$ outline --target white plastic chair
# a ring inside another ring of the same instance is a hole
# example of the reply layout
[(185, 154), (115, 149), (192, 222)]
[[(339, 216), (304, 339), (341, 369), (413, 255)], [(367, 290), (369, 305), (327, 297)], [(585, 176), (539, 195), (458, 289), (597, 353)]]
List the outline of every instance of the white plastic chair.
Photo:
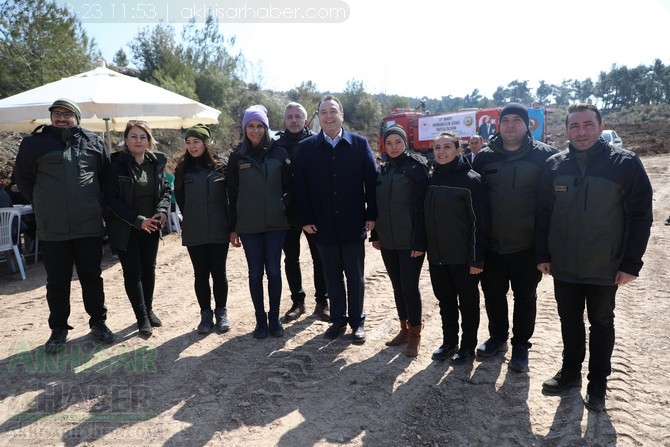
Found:
[[(19, 210), (22, 216), (30, 215), (34, 216), (34, 213), (32, 205), (14, 205), (13, 207)], [(38, 263), (39, 247), (39, 239), (36, 233), (33, 240), (34, 250), (34, 263), (36, 264)], [(27, 255), (28, 248), (29, 248), (28, 244), (25, 244), (25, 233), (24, 236), (24, 246)]]
[[(18, 247), (18, 243), (20, 240), (20, 233), (21, 215), (19, 210), (12, 208), (0, 208), (0, 252), (12, 250), (16, 259), (19, 270), (21, 274), (22, 280), (26, 279), (25, 271), (22, 258)], [(13, 223), (15, 217), (16, 219), (16, 225), (14, 228)], [(13, 233), (17, 236), (14, 240)]]

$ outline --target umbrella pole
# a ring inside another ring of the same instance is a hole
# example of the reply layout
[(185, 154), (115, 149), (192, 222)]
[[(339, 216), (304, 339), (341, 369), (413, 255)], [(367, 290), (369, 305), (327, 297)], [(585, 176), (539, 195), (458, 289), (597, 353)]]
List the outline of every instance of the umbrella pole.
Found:
[(109, 126), (109, 118), (104, 118), (105, 126), (105, 135), (108, 149), (110, 154), (111, 154), (112, 150), (111, 145), (111, 138)]

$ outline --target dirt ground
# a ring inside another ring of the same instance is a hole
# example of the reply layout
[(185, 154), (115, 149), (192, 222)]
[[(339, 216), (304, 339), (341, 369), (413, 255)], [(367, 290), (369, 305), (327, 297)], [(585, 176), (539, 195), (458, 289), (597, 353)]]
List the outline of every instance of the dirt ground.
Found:
[[(49, 335), (45, 297), (45, 275), (41, 264), (28, 266), (26, 282), (0, 265), (0, 446), (431, 446), (670, 446), (670, 321), (670, 296), (668, 276), (670, 228), (662, 225), (670, 211), (670, 154), (643, 157), (655, 189), (655, 223), (640, 279), (619, 290), (616, 320), (617, 336), (605, 413), (588, 412), (581, 403), (586, 384), (561, 396), (544, 396), (540, 384), (554, 374), (560, 365), (561, 339), (550, 277), (542, 279), (538, 292), (538, 314), (528, 374), (508, 370), (509, 353), (459, 368), (431, 360), (430, 354), (442, 342), (439, 313), (425, 266), (421, 283), (424, 302), (424, 328), (421, 353), (415, 360), (404, 356), (402, 348), (386, 347), (383, 343), (398, 330), (391, 288), (379, 253), (369, 247), (366, 257), (366, 303), (368, 341), (362, 346), (352, 344), (348, 335), (331, 342), (322, 337), (328, 324), (312, 317), (313, 301), (308, 301), (308, 314), (287, 326), (284, 338), (253, 339), (254, 316), (246, 280), (246, 264), (242, 250), (231, 248), (228, 263), (230, 286), (229, 313), (233, 326), (229, 333), (203, 336), (194, 332), (200, 316), (193, 291), (191, 263), (176, 234), (167, 236), (159, 251), (156, 311), (165, 324), (149, 338), (140, 337), (123, 287), (120, 263), (106, 252), (103, 265), (110, 328), (118, 335), (112, 346), (97, 345), (90, 337), (78, 282), (73, 282), (70, 342), (59, 356), (46, 356), (42, 347)], [(302, 262), (306, 292), (313, 295), (309, 254), (304, 243)], [(487, 322), (482, 300), (481, 342), (487, 337)], [(285, 288), (282, 312), (291, 305)]]

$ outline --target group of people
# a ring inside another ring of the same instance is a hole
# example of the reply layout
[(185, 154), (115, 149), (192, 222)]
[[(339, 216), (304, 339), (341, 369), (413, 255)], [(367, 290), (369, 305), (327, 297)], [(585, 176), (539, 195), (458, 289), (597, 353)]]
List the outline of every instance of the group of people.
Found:
[[(401, 331), (385, 344), (392, 346), (407, 344), (406, 355), (417, 356), (421, 330), (421, 299), (418, 286), (421, 267), (427, 254), (432, 289), (439, 302), (443, 336), (442, 345), (432, 353), (433, 360), (450, 360), (454, 366), (507, 351), (511, 327), (512, 353), (509, 368), (520, 373), (528, 370), (528, 353), (535, 327), (537, 288), (543, 274), (552, 275), (564, 347), (561, 367), (556, 375), (543, 383), (543, 391), (554, 394), (582, 384), (581, 371), (586, 352), (586, 334), (583, 316), (585, 307), (590, 324), (588, 383), (584, 404), (593, 411), (603, 411), (614, 342), (614, 317), (615, 297), (618, 287), (634, 280), (639, 275), (652, 221), (652, 188), (641, 161), (633, 152), (608, 145), (600, 136), (603, 121), (598, 108), (589, 104), (570, 105), (565, 123), (570, 145), (563, 152), (533, 139), (529, 129), (528, 109), (514, 102), (500, 110), (498, 131), (484, 148), (481, 135), (473, 135), (469, 141), (471, 152), (463, 156), (457, 135), (441, 132), (433, 141), (434, 164), (430, 170), (423, 159), (409, 150), (404, 129), (393, 125), (383, 132), (387, 158), (381, 165), (376, 189), (379, 214), (371, 239), (374, 247), (380, 250), (392, 284)], [(477, 347), (479, 320), (479, 283), (483, 292), (488, 322), (489, 338)], [(511, 287), (514, 299), (511, 326), (508, 316), (508, 292)], [(462, 332), (459, 345), (459, 312)]]
[[(306, 310), (299, 261), (300, 237), (305, 230), (313, 259), (317, 317), (335, 322), (328, 335), (336, 334), (349, 319), (343, 283), (338, 290), (336, 278), (353, 267), (356, 271), (354, 300), (349, 304), (356, 341), (364, 341), (363, 314), (363, 242), (367, 236), (364, 227), (374, 222), (376, 211), (365, 204), (374, 198), (375, 162), (366, 139), (342, 131), (343, 114), (338, 98), (326, 97), (322, 103), (321, 123), (331, 149), (333, 142), (356, 147), (351, 158), (342, 159), (337, 171), (344, 196), (337, 209), (305, 211), (296, 206), (292, 189), (293, 175), (292, 158), (299, 167), (298, 144), (323, 144), (307, 127), (307, 112), (299, 103), (289, 103), (285, 110), (285, 130), (275, 142), (271, 137), (267, 110), (261, 105), (249, 106), (242, 119), (243, 138), (226, 163), (211, 150), (211, 132), (205, 125), (195, 125), (185, 132), (186, 150), (178, 161), (173, 179), (168, 177), (165, 155), (155, 150), (156, 144), (149, 124), (140, 120), (129, 121), (124, 132), (123, 149), (110, 155), (100, 137), (80, 126), (81, 112), (77, 104), (63, 97), (49, 107), (51, 124), (40, 126), (21, 141), (14, 171), (17, 187), (25, 198), (33, 204), (47, 278), (47, 297), (51, 335), (44, 346), (47, 353), (56, 353), (64, 347), (70, 329), (70, 281), (76, 266), (92, 334), (101, 343), (112, 343), (115, 335), (106, 325), (107, 312), (101, 271), (102, 245), (105, 237), (119, 258), (123, 270), (124, 286), (142, 335), (148, 336), (163, 323), (154, 311), (155, 267), (161, 231), (166, 224), (173, 194), (183, 216), (182, 239), (193, 265), (195, 294), (202, 314), (196, 331), (205, 335), (215, 327), (223, 333), (231, 328), (227, 310), (228, 281), (225, 273), (228, 248), (243, 246), (248, 265), (249, 289), (256, 316), (255, 338), (284, 335), (279, 313), (282, 284), (280, 264), (282, 251), (293, 304), (283, 317), (285, 321), (297, 318)], [(358, 242), (356, 250), (347, 250), (346, 267), (337, 259), (322, 263), (323, 243), (346, 246), (352, 239)], [(350, 189), (349, 163), (362, 155), (365, 160), (365, 181)], [(311, 175), (316, 165), (311, 162), (298, 181), (317, 184), (323, 180), (323, 174)], [(313, 191), (310, 203), (320, 207), (332, 191)], [(264, 303), (263, 275), (267, 275), (269, 310)], [(359, 195), (351, 207), (348, 192), (358, 190)], [(322, 159), (322, 169), (330, 170), (331, 156)], [(300, 224), (297, 216), (310, 213), (309, 223)], [(361, 215), (360, 226), (348, 221)], [(317, 224), (322, 230), (315, 236)]]
[[(610, 146), (599, 138), (602, 122), (599, 110), (590, 104), (571, 105), (565, 123), (571, 145), (561, 152), (531, 137), (527, 108), (514, 102), (501, 109), (497, 132), (484, 147), (482, 135), (470, 137), (471, 154), (462, 155), (458, 136), (443, 132), (433, 139), (434, 164), (409, 149), (404, 128), (394, 125), (382, 132), (387, 154), (379, 169), (367, 139), (343, 129), (344, 111), (337, 97), (328, 94), (318, 104), (319, 133), (314, 134), (307, 128), (307, 112), (301, 104), (290, 102), (284, 109), (284, 130), (273, 140), (265, 106), (249, 106), (242, 120), (243, 138), (226, 162), (212, 151), (210, 130), (202, 124), (185, 131), (186, 148), (174, 172), (174, 197), (183, 215), (182, 240), (193, 266), (195, 294), (202, 314), (197, 332), (228, 331), (226, 259), (230, 245), (243, 248), (248, 267), (248, 285), (256, 320), (253, 338), (280, 337), (285, 333), (280, 316), (282, 251), (292, 304), (282, 321), (299, 318), (306, 310), (299, 260), (301, 236), (305, 234), (314, 268), (315, 314), (331, 323), (323, 336), (335, 340), (350, 327), (352, 343), (365, 343), (364, 280), (365, 242), (369, 235), (373, 247), (379, 250), (391, 282), (401, 330), (385, 345), (405, 347), (405, 355), (418, 356), (423, 325), (419, 276), (427, 257), (433, 291), (439, 302), (443, 339), (431, 358), (459, 365), (507, 351), (511, 327), (511, 370), (528, 371), (528, 355), (535, 326), (537, 286), (543, 274), (552, 274), (564, 343), (562, 368), (542, 386), (547, 393), (581, 385), (581, 369), (586, 350), (584, 306), (591, 325), (588, 385), (585, 405), (594, 410), (603, 410), (614, 341), (614, 309), (616, 289), (638, 277), (652, 222), (651, 186), (641, 162), (632, 152)], [(47, 278), (50, 336), (44, 349), (52, 354), (64, 347), (69, 329), (71, 276), (75, 264), (92, 333), (102, 343), (112, 343), (114, 336), (107, 326), (100, 264), (105, 231), (122, 264), (125, 289), (136, 317), (139, 333), (147, 336), (162, 323), (153, 310), (155, 270), (159, 239), (170, 209), (172, 188), (165, 174), (166, 157), (156, 150), (151, 128), (141, 120), (127, 122), (123, 150), (110, 156), (100, 137), (80, 127), (81, 112), (75, 103), (60, 98), (51, 105), (51, 126), (41, 126), (21, 142), (16, 162), (16, 182), (22, 194), (33, 204)], [(477, 347), (481, 283), (489, 325), (489, 338)], [(508, 320), (508, 292), (511, 286), (514, 298), (512, 324)], [(263, 276), (267, 277), (268, 307), (264, 299)]]

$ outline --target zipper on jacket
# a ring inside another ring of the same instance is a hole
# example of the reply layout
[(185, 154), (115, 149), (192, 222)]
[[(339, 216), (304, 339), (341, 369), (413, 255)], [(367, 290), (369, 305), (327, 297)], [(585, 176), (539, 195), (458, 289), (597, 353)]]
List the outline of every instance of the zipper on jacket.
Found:
[[(433, 231), (436, 236), (435, 237), (437, 255), (437, 259), (439, 260), (443, 259), (443, 255), (441, 252), (441, 244), (439, 244), (439, 237), (437, 236), (439, 228), (440, 228), (438, 224), (437, 218), (435, 213), (433, 213), (433, 217), (432, 221)], [(436, 195), (434, 191), (432, 195), (431, 205), (431, 209), (435, 210), (437, 204)], [(442, 265), (442, 262), (438, 261), (438, 265)], [(428, 249), (426, 246), (426, 252)]]
[[(393, 219), (392, 218), (392, 212), (391, 210), (393, 194), (394, 186), (394, 181), (393, 174), (389, 175), (390, 179), (390, 182), (388, 196), (388, 202), (389, 218)], [(396, 240), (394, 232), (394, 225), (391, 224), (390, 226), (389, 224), (390, 234), (393, 246), (395, 247)]]
[(472, 262), (478, 262), (477, 249), (477, 216), (474, 209), (475, 204), (473, 200), (472, 193), (469, 189), (466, 188), (470, 199), (470, 208), (469, 210), (472, 216), (472, 226), (470, 230), (472, 238), (471, 243), (472, 256), (471, 258)]
[(588, 182), (585, 186), (584, 195), (584, 211), (586, 211), (588, 207)]

